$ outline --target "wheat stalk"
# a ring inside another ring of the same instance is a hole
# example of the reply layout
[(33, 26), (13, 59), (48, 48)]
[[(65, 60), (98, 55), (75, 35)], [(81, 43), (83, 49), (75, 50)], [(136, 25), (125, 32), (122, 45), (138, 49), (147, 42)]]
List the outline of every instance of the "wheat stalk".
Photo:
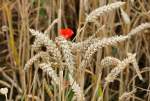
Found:
[(121, 1), (117, 2), (103, 6), (96, 9), (91, 12), (86, 18), (86, 22), (91, 22), (95, 21), (98, 17), (110, 12), (113, 11), (113, 10), (118, 8), (125, 4), (125, 2), (119, 2)]
[[(133, 68), (134, 68), (138, 76), (141, 81), (144, 81), (139, 69), (139, 67), (137, 63), (136, 58), (134, 58), (132, 64), (133, 64)], [(129, 57), (133, 55), (130, 53), (127, 54), (128, 56)]]
[(125, 92), (119, 97), (119, 101), (124, 101), (125, 99), (125, 101), (129, 99), (131, 95), (133, 95), (136, 91), (136, 89), (135, 89), (130, 92)]

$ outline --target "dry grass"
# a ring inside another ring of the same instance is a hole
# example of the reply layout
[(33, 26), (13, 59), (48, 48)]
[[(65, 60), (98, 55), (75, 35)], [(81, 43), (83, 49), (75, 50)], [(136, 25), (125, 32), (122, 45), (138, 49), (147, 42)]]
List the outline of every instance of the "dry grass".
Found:
[[(0, 83), (0, 99), (8, 101), (149, 101), (150, 99), (150, 72), (150, 29), (149, 31), (150, 25), (150, 0), (121, 0), (117, 2), (116, 0), (1, 0), (0, 7)], [(62, 37), (59, 32), (60, 28), (68, 28), (68, 27), (73, 29), (74, 33), (75, 33), (73, 37), (69, 39)]]

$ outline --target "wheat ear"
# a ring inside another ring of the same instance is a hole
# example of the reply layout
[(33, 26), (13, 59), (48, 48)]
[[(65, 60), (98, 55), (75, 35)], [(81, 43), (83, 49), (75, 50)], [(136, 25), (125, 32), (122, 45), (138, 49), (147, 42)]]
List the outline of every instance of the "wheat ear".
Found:
[(108, 84), (109, 82), (113, 82), (115, 79), (119, 74), (120, 73), (130, 64), (128, 63), (132, 63), (133, 62), (136, 55), (137, 54), (134, 54), (130, 55), (132, 54), (128, 55), (129, 57), (120, 62), (115, 68), (111, 70), (111, 71), (107, 76), (105, 79), (106, 83), (104, 84)]
[(26, 71), (30, 68), (32, 64), (38, 60), (40, 58), (47, 58), (48, 54), (45, 52), (40, 52), (38, 53), (29, 60), (27, 62), (25, 65), (24, 70)]
[(86, 18), (86, 22), (91, 22), (95, 21), (98, 17), (110, 12), (113, 11), (113, 10), (118, 8), (125, 4), (125, 2), (119, 2), (121, 1), (117, 2), (103, 6), (96, 9), (91, 12)]
[(35, 35), (35, 40), (32, 46), (32, 48), (36, 51), (37, 51), (43, 46), (50, 45), (48, 44), (53, 43), (52, 40), (49, 39), (47, 35), (46, 37), (46, 34), (43, 33), (32, 29), (29, 29), (29, 30), (34, 37)]
[(150, 28), (150, 23), (143, 23), (141, 24), (130, 31), (128, 34), (129, 37), (138, 33), (145, 29)]
[(72, 74), (74, 69), (75, 69), (74, 66), (75, 62), (74, 64), (73, 56), (71, 52), (71, 50), (69, 46), (69, 44), (66, 39), (61, 36), (60, 36), (55, 39), (57, 44), (59, 45), (62, 50), (63, 55), (68, 67), (70, 73)]
[(49, 76), (50, 77), (51, 77), (54, 82), (58, 85), (59, 85), (60, 80), (58, 76), (57, 77), (57, 73), (52, 69), (54, 68), (52, 68), (50, 63), (46, 64), (47, 63), (43, 63), (39, 65), (40, 67), (43, 71), (44, 72), (48, 74)]
[(89, 46), (95, 42), (101, 39), (102, 38), (94, 38), (96, 34), (105, 28), (105, 25), (104, 25), (98, 29), (94, 34), (93, 32), (93, 35), (87, 39), (81, 42), (76, 43), (72, 43), (71, 49), (74, 51), (74, 50), (83, 51), (83, 52), (88, 49)]
[(104, 38), (100, 40), (99, 40), (93, 44), (91, 44), (88, 48), (86, 52), (83, 60), (80, 66), (82, 68), (87, 66), (87, 64), (92, 56), (97, 50), (102, 48), (103, 47), (114, 45), (120, 42), (124, 41), (129, 37), (127, 36), (112, 36), (114, 37)]
[(34, 29), (30, 29), (30, 31), (32, 34), (33, 35), (37, 38), (36, 39), (33, 45), (32, 45), (35, 49), (39, 49), (42, 45), (46, 47), (47, 51), (48, 52), (52, 54), (56, 60), (61, 61), (61, 54), (58, 48), (57, 47), (57, 46), (53, 41), (49, 39), (47, 35), (41, 32), (33, 30)]
[(112, 57), (109, 56), (105, 57), (105, 58), (101, 60), (101, 66), (106, 67), (111, 67), (109, 66), (113, 67), (116, 67), (121, 61), (119, 59)]
[(77, 101), (84, 101), (85, 100), (83, 92), (80, 87), (77, 83), (73, 78), (71, 74), (69, 74), (69, 79), (70, 85), (77, 98)]
[(76, 50), (81, 51), (85, 51), (89, 46), (90, 45), (94, 43), (96, 38), (93, 39), (93, 36), (90, 37), (84, 41), (76, 43), (72, 43), (71, 49), (72, 51)]

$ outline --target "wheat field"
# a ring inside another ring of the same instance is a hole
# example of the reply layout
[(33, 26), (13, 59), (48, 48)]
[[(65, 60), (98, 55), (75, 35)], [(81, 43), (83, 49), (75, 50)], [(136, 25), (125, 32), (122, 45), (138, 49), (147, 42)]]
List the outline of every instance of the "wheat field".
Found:
[(150, 0), (0, 0), (0, 101), (150, 101)]

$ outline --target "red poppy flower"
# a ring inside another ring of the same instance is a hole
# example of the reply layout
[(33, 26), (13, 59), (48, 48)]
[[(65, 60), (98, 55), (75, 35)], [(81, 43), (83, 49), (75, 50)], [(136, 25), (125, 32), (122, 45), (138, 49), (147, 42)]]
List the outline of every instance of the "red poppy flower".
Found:
[(74, 33), (72, 29), (68, 28), (64, 28), (66, 29), (60, 29), (60, 35), (64, 37), (66, 39), (67, 39), (71, 38)]

